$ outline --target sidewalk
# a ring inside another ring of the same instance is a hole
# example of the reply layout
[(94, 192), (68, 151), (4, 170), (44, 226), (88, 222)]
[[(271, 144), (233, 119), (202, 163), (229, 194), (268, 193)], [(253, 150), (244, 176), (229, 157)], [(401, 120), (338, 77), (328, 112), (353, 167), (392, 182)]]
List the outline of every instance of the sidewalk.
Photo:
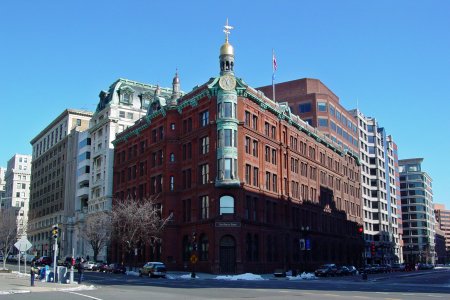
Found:
[(35, 286), (33, 287), (30, 286), (30, 275), (21, 273), (0, 273), (0, 295), (12, 294), (25, 293), (46, 292), (53, 291), (68, 291), (85, 290), (94, 289), (94, 287), (92, 286), (73, 284), (62, 284), (56, 283), (35, 281)]

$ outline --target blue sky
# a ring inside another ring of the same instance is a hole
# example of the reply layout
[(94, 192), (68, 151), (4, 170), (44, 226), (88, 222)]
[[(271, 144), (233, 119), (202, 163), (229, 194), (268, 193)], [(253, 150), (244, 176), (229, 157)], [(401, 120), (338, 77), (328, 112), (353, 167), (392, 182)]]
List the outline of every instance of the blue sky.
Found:
[(358, 106), (365, 115), (375, 117), (394, 138), (399, 147), (399, 158), (424, 157), (424, 169), (432, 176), (435, 202), (445, 203), (450, 209), (450, 173), (446, 169), (450, 167), (450, 123), (449, 119), (450, 107), (450, 1), (330, 1), (134, 1), (44, 1), (2, 0), (0, 4), (0, 72), (1, 96), (0, 166), (5, 166), (8, 159), (15, 153), (32, 153), (29, 141), (66, 108), (94, 110), (101, 90), (105, 90), (118, 78), (126, 78), (142, 82), (170, 86), (175, 69), (179, 69), (183, 91), (188, 91), (213, 76), (217, 76), (219, 48), (224, 38), (222, 30), (226, 17), (235, 28), (230, 37), (236, 53), (236, 75), (254, 87), (271, 84), (271, 50), (275, 49), (278, 63), (277, 82), (306, 77), (319, 79), (338, 95), (342, 104), (349, 109)]

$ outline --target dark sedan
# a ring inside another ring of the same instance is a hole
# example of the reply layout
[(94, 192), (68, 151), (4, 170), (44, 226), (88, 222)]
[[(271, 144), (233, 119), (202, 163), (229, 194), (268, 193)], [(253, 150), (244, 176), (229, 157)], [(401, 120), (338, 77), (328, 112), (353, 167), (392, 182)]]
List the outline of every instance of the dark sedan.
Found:
[(327, 264), (323, 265), (316, 270), (315, 271), (315, 276), (319, 277), (323, 276), (321, 277), (335, 276), (337, 271), (337, 268), (335, 264)]
[(111, 263), (113, 264), (108, 265), (108, 267), (106, 271), (109, 273), (120, 274), (125, 274), (126, 272), (126, 267), (121, 264), (115, 263)]

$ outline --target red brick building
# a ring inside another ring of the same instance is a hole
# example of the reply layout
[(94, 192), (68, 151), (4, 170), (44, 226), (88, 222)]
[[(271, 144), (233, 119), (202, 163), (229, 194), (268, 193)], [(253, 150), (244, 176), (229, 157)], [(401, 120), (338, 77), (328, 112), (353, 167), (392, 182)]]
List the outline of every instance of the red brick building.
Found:
[[(358, 137), (358, 129), (353, 116), (340, 104), (339, 99), (333, 92), (318, 79), (304, 78), (275, 84), (275, 89), (276, 99), (281, 102), (287, 102), (291, 109), (291, 112), (299, 116), (312, 126), (317, 128), (334, 142), (357, 153), (359, 152)], [(265, 86), (256, 89), (263, 91), (269, 97), (273, 98), (273, 90), (272, 86)]]
[[(220, 50), (220, 75), (182, 96), (174, 92), (172, 99), (164, 99), (156, 92), (147, 116), (119, 135), (115, 141), (114, 188), (115, 201), (129, 201), (158, 193), (164, 218), (173, 213), (173, 219), (164, 232), (161, 245), (153, 245), (149, 242), (138, 252), (139, 261), (158, 260), (165, 262), (170, 270), (191, 270), (190, 256), (194, 253), (200, 258), (195, 267), (198, 271), (215, 273), (272, 272), (276, 269), (312, 269), (325, 262), (360, 264), (364, 242), (357, 232), (357, 224), (361, 222), (359, 157), (333, 142), (291, 112), (288, 105), (274, 102), (234, 76), (234, 51), (227, 38)], [(122, 251), (113, 245), (110, 255), (113, 261), (119, 257)], [(174, 78), (174, 91), (179, 91), (179, 78)]]

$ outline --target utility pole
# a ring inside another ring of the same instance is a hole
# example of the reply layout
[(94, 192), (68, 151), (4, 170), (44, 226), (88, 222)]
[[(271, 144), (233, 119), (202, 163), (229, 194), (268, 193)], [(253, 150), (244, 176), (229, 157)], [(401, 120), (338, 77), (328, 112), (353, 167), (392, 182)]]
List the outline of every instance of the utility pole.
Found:
[(70, 273), (70, 284), (73, 284), (74, 280), (74, 261), (73, 263), (74, 259), (74, 249), (73, 247), (72, 252), (71, 264)]
[(54, 239), (54, 249), (53, 268), (53, 279), (54, 283), (57, 283), (57, 272), (56, 274), (57, 264), (58, 246), (57, 242), (59, 230), (58, 228), (58, 224), (54, 224), (52, 230), (52, 235)]

